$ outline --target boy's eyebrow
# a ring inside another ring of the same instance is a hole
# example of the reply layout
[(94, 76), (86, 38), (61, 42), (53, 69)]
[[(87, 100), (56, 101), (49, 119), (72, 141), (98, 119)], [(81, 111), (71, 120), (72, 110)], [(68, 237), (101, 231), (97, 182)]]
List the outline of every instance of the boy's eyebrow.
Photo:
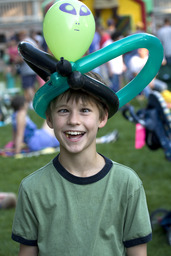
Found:
[(67, 103), (65, 104), (60, 104), (56, 103), (55, 106), (55, 108), (61, 107), (65, 107), (69, 105)]
[[(55, 104), (55, 108), (65, 108), (69, 107), (69, 106), (68, 102), (64, 103), (57, 103)], [(81, 107), (84, 107), (91, 106), (91, 103), (89, 102), (81, 102), (77, 104)]]

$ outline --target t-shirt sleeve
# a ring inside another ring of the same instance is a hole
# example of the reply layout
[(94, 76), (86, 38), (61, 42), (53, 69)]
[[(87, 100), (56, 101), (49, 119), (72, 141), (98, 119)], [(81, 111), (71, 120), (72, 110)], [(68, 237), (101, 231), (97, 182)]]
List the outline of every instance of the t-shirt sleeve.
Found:
[(129, 196), (126, 214), (124, 229), (124, 245), (126, 248), (146, 243), (150, 241), (152, 237), (152, 233), (151, 226), (148, 209), (147, 206), (146, 198), (143, 186), (142, 187), (142, 183), (139, 188), (134, 191), (134, 193)]
[(22, 244), (33, 246), (37, 246), (37, 228), (38, 222), (35, 216), (33, 208), (28, 194), (22, 183), (21, 184), (19, 189), (17, 205), (14, 218), (12, 230), (12, 238), (13, 240)]

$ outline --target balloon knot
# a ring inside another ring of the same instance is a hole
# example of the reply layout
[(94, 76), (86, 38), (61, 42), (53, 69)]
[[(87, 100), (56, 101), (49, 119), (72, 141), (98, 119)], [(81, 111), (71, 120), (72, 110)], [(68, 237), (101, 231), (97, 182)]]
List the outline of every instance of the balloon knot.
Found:
[(61, 57), (60, 61), (58, 62), (56, 66), (56, 70), (60, 75), (65, 77), (69, 76), (72, 72), (72, 67), (70, 62), (64, 59), (64, 57)]

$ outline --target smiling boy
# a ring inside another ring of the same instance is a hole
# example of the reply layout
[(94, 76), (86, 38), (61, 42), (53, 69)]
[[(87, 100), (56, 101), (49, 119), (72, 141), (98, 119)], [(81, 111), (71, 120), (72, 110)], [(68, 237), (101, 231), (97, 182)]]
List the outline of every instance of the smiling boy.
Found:
[[(127, 167), (112, 161), (96, 152), (96, 136), (98, 130), (106, 125), (108, 118), (112, 116), (118, 109), (118, 100), (114, 92), (104, 85), (100, 77), (91, 72), (86, 76), (80, 77), (85, 79), (84, 87), (66, 89), (63, 93), (58, 93), (58, 89), (51, 100), (42, 108), (37, 108), (36, 111), (42, 116), (41, 110), (46, 113), (47, 124), (54, 130), (56, 137), (60, 143), (60, 154), (46, 165), (23, 180), (20, 186), (16, 211), (13, 226), (12, 238), (16, 241), (20, 243), (20, 249), (19, 256), (53, 256), (57, 255), (62, 256), (126, 256), (147, 256), (146, 244), (151, 240), (151, 228), (144, 190), (141, 181), (133, 170)], [(43, 106), (41, 95), (47, 96), (49, 92), (40, 90), (35, 99), (37, 104)], [(89, 85), (99, 86), (96, 92)]]
[(78, 90), (72, 90), (71, 90), (58, 97), (55, 101), (51, 103), (51, 114), (47, 115), (47, 122), (50, 127), (54, 129), (55, 134), (58, 139), (59, 137), (60, 145), (60, 154), (59, 158), (62, 165), (67, 169), (69, 168), (69, 172), (77, 176), (91, 176), (97, 173), (104, 165), (104, 161), (103, 157), (98, 154), (95, 149), (96, 147), (96, 137), (98, 129), (104, 127), (107, 121), (108, 117), (108, 113), (106, 109), (104, 111), (101, 106), (101, 111), (99, 112), (97, 105), (99, 105), (97, 99), (92, 98), (85, 92)]

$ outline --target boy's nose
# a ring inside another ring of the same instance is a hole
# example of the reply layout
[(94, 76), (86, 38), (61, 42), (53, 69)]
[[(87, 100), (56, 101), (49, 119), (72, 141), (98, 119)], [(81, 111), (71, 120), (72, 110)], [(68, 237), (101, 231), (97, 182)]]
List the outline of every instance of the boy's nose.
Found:
[(72, 111), (69, 116), (68, 119), (68, 124), (73, 125), (79, 125), (80, 124), (80, 120), (79, 113), (76, 111)]

